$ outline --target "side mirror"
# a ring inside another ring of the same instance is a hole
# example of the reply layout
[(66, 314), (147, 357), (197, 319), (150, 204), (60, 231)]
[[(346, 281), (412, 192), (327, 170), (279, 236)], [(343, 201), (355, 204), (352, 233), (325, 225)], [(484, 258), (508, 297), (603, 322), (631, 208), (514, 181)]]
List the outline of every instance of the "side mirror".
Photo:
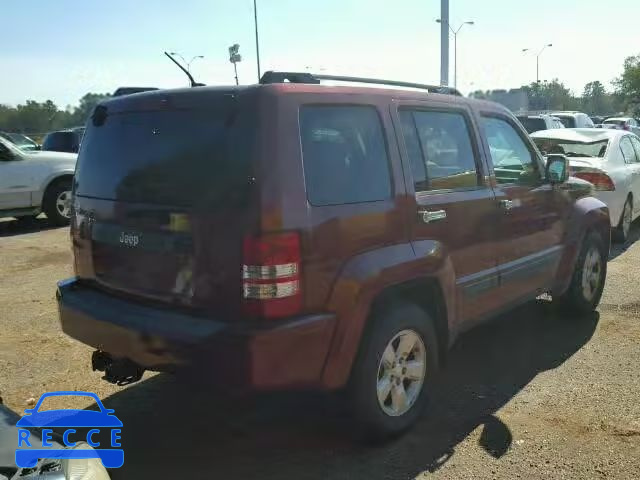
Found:
[(563, 155), (552, 154), (547, 156), (547, 160), (545, 172), (547, 181), (549, 181), (552, 185), (567, 182), (569, 175), (569, 160)]

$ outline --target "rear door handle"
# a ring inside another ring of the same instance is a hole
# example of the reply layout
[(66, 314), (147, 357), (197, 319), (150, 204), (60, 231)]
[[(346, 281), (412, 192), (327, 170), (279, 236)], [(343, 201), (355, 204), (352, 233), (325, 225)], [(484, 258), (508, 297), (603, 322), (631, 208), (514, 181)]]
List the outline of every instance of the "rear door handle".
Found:
[(509, 211), (514, 207), (514, 203), (512, 200), (508, 200), (504, 199), (506, 200), (500, 200), (499, 203), (502, 208), (506, 211), (508, 212)]
[(446, 219), (447, 214), (445, 210), (434, 210), (418, 209), (418, 213), (421, 217), (422, 221), (425, 223), (431, 223), (442, 220)]

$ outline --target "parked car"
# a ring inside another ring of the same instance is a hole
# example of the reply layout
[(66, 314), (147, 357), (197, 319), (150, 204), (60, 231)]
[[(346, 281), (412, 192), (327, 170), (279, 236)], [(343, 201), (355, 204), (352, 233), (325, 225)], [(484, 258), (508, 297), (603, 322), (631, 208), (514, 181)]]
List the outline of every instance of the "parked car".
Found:
[(46, 135), (43, 141), (42, 150), (73, 153), (78, 153), (83, 133), (82, 131), (69, 129), (70, 130), (64, 130), (52, 132)]
[(629, 117), (614, 117), (612, 118), (608, 118), (603, 121), (602, 128), (611, 129), (616, 129), (628, 131), (640, 136), (640, 126), (637, 121), (633, 118)]
[(590, 118), (596, 127), (601, 124), (602, 124), (604, 120), (607, 117), (591, 115)]
[(538, 114), (534, 115), (517, 115), (517, 118), (527, 131), (529, 134), (539, 130), (545, 130), (559, 128), (565, 128), (561, 121), (557, 118), (544, 114)]
[(1, 137), (13, 143), (15, 146), (24, 151), (33, 151), (40, 150), (40, 145), (36, 142), (27, 136), (19, 133), (0, 132), (0, 137)]
[[(126, 383), (139, 378), (141, 369), (170, 370), (185, 366), (201, 369), (201, 374), (221, 385), (261, 390), (289, 388), (348, 389), (355, 417), (366, 432), (378, 436), (396, 435), (414, 423), (425, 405), (428, 385), (458, 335), (483, 319), (548, 292), (570, 312), (591, 312), (599, 302), (605, 280), (610, 233), (607, 205), (593, 197), (591, 183), (568, 177), (567, 157), (551, 155), (546, 164), (518, 120), (502, 105), (437, 92), (441, 87), (422, 86), (427, 91), (320, 85), (320, 78), (348, 78), (269, 72), (258, 86), (206, 87), (149, 92), (113, 98), (98, 105), (88, 125), (76, 173), (71, 233), (76, 277), (58, 283), (57, 297), (62, 328), (68, 335), (96, 348), (91, 364), (113, 382)], [(380, 80), (350, 79), (366, 83)]]
[(21, 220), (30, 220), (43, 211), (53, 225), (63, 225), (68, 224), (70, 216), (72, 177), (73, 178), (77, 155), (65, 153), (40, 151), (28, 152), (18, 149), (12, 143), (0, 138), (0, 217), (15, 217)]
[(569, 111), (563, 112), (553, 112), (549, 114), (558, 118), (563, 124), (567, 128), (595, 128), (594, 123), (589, 116), (581, 112)]
[(640, 139), (635, 135), (619, 130), (568, 129), (561, 131), (552, 130), (535, 132), (532, 137), (540, 149), (545, 152), (565, 155), (569, 157), (573, 176), (589, 181), (595, 186), (595, 196), (608, 205), (614, 236), (621, 242), (627, 241), (631, 224), (640, 214)]

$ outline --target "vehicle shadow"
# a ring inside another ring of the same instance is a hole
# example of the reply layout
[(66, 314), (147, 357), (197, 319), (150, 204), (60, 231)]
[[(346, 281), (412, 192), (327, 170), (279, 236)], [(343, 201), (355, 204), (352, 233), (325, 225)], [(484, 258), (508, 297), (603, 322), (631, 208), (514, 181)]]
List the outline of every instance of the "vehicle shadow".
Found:
[(640, 239), (640, 220), (636, 220), (631, 226), (628, 239), (624, 244), (615, 242), (612, 242), (610, 251), (609, 260), (613, 260), (623, 253), (631, 246)]
[[(452, 350), (449, 362), (433, 385), (429, 412), (408, 435), (382, 446), (366, 446), (358, 442), (351, 432), (349, 415), (335, 396), (304, 394), (271, 394), (235, 401), (170, 375), (158, 375), (104, 399), (105, 406), (113, 409), (123, 423), (122, 446), (125, 452), (125, 466), (111, 472), (113, 479), (132, 478), (225, 478), (262, 479), (303, 478), (307, 479), (346, 478), (412, 478), (424, 471), (435, 471), (454, 455), (456, 446), (480, 425), (483, 429), (478, 442), (488, 455), (499, 458), (509, 450), (512, 440), (511, 430), (495, 414), (539, 373), (559, 366), (589, 341), (598, 323), (598, 313), (577, 319), (560, 318), (545, 300), (537, 300), (491, 323), (463, 335)], [(214, 377), (218, 366), (207, 370)]]
[(56, 228), (61, 228), (54, 225), (51, 225), (46, 217), (41, 215), (34, 219), (23, 220), (9, 219), (2, 219), (0, 222), (0, 238), (30, 233), (33, 233)]

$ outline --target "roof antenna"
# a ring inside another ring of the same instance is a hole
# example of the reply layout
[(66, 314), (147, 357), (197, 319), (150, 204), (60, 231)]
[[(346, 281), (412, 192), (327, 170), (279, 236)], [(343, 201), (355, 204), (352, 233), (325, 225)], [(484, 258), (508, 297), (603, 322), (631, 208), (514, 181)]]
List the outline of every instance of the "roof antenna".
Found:
[(190, 81), (190, 85), (193, 89), (193, 87), (205, 86), (205, 84), (196, 82), (188, 70), (187, 70), (167, 52), (165, 50), (164, 54), (173, 62), (186, 74)]

